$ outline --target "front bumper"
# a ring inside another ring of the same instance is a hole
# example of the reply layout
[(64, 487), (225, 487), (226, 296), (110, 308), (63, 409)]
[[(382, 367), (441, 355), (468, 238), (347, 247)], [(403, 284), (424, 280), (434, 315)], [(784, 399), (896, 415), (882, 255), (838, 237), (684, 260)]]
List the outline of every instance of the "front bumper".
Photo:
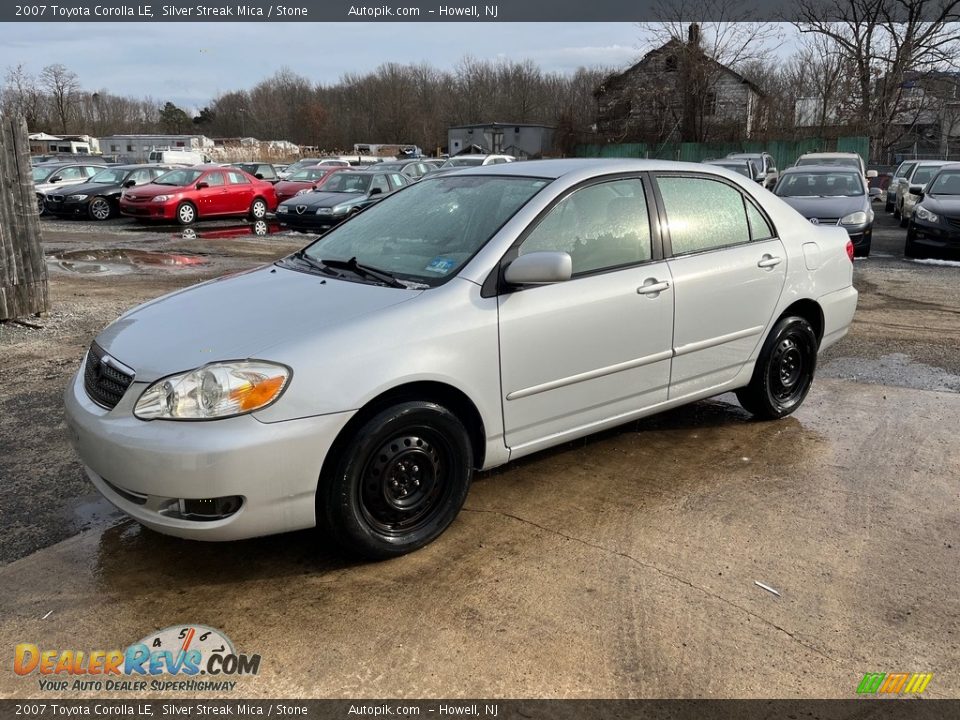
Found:
[(960, 219), (951, 221), (944, 219), (935, 224), (920, 219), (914, 215), (912, 221), (909, 232), (910, 239), (913, 243), (927, 247), (948, 251), (960, 251)]
[(858, 249), (870, 246), (872, 239), (872, 223), (855, 226), (845, 226), (841, 225), (848, 233), (848, 235), (855, 248)]
[(45, 201), (45, 209), (50, 213), (62, 217), (72, 217), (87, 216), (88, 212), (89, 200), (81, 201), (65, 201), (59, 202), (52, 200), (48, 195)]
[[(314, 527), (315, 523), (315, 494), (322, 464), (331, 444), (353, 414), (349, 412), (264, 424), (251, 415), (204, 422), (143, 421), (133, 417), (133, 404), (148, 384), (134, 382), (115, 408), (109, 411), (91, 401), (83, 387), (83, 372), (78, 372), (65, 391), (66, 420), (71, 440), (93, 485), (116, 507), (148, 527), (165, 534), (201, 540), (232, 540)], [(240, 508), (223, 518), (198, 520), (182, 514), (179, 500), (219, 498), (238, 495), (242, 500)]]
[(348, 216), (346, 214), (338, 216), (330, 215), (317, 215), (314, 213), (306, 213), (302, 214), (277, 212), (276, 217), (277, 221), (286, 226), (299, 230), (307, 230), (315, 232), (324, 232), (337, 225), (344, 220)]
[(146, 219), (170, 220), (175, 219), (178, 201), (172, 202), (156, 203), (152, 201), (138, 202), (130, 202), (120, 201), (120, 211), (122, 215)]

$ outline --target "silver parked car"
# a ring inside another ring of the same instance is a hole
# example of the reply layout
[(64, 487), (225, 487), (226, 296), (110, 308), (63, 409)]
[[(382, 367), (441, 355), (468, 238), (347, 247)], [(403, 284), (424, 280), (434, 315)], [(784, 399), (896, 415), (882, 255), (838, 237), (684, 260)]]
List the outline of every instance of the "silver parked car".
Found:
[(477, 167), (411, 184), (349, 219), (306, 248), (276, 263), (173, 293), (129, 311), (97, 336), (65, 395), (69, 429), (91, 482), (115, 505), (151, 529), (184, 537), (222, 541), (321, 525), (346, 549), (377, 559), (407, 553), (435, 539), (454, 520), (467, 494), (473, 473), (668, 408), (733, 390), (756, 417), (776, 419), (797, 410), (811, 386), (818, 353), (846, 335), (856, 307), (850, 239), (842, 228), (817, 228), (776, 197), (737, 173), (699, 164), (629, 160), (550, 160)]

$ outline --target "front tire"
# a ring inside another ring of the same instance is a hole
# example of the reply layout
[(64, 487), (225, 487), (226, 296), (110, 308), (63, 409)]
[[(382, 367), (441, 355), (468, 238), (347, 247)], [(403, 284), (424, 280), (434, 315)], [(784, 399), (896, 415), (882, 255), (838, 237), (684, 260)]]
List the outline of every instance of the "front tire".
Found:
[(800, 316), (785, 316), (778, 321), (765, 342), (757, 361), (750, 384), (736, 393), (741, 405), (753, 415), (761, 419), (777, 419), (791, 414), (801, 405), (811, 387), (815, 371), (818, 347), (817, 337), (808, 321)]
[(266, 217), (267, 211), (267, 203), (261, 198), (256, 198), (253, 202), (250, 209), (250, 217), (255, 220), (262, 220)]
[(909, 228), (907, 234), (904, 247), (904, 256), (907, 258), (918, 258), (923, 255), (918, 250), (917, 246), (914, 240), (914, 232), (912, 228)]
[(176, 217), (179, 224), (184, 226), (191, 225), (196, 220), (197, 214), (196, 208), (190, 202), (181, 202), (176, 209)]
[(447, 409), (433, 402), (405, 402), (379, 412), (357, 430), (338, 454), (334, 471), (322, 482), (317, 494), (317, 522), (327, 529), (334, 540), (349, 552), (371, 559), (385, 559), (409, 553), (432, 542), (452, 523), (466, 499), (473, 471), (473, 451), (467, 432), (460, 420)]
[(97, 221), (104, 221), (110, 218), (112, 214), (112, 209), (107, 199), (103, 197), (95, 197), (90, 202), (88, 206), (88, 215), (90, 219)]
[(37, 194), (37, 198), (38, 214), (41, 216), (45, 215), (46, 211), (45, 204), (45, 199), (43, 195)]

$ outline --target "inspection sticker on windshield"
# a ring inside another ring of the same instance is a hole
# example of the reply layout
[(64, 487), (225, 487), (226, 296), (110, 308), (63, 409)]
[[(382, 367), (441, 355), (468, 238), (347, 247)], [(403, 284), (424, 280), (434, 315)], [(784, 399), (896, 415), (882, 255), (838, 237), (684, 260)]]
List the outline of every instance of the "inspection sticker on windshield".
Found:
[(435, 257), (425, 268), (426, 271), (444, 275), (450, 272), (455, 267), (455, 261), (451, 259), (442, 257)]

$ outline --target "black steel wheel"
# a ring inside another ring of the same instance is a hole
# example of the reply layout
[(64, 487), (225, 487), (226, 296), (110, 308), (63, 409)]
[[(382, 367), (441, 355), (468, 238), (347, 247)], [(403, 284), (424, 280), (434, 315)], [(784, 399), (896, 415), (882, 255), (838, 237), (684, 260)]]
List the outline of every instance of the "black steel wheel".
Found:
[(444, 407), (431, 402), (405, 402), (379, 412), (355, 431), (339, 453), (335, 471), (321, 483), (317, 496), (317, 521), (348, 551), (372, 559), (383, 559), (411, 552), (433, 541), (453, 522), (465, 499), (472, 475), (473, 455), (468, 435), (460, 420)]
[(112, 214), (112, 209), (109, 202), (105, 197), (93, 197), (88, 206), (88, 214), (91, 219), (98, 221), (103, 221), (109, 219)]
[(811, 387), (815, 371), (818, 347), (817, 337), (807, 319), (797, 316), (790, 316), (779, 319), (765, 342), (757, 361), (750, 384), (736, 393), (742, 406), (755, 416), (766, 419), (774, 419), (786, 416), (795, 411), (802, 403)]

